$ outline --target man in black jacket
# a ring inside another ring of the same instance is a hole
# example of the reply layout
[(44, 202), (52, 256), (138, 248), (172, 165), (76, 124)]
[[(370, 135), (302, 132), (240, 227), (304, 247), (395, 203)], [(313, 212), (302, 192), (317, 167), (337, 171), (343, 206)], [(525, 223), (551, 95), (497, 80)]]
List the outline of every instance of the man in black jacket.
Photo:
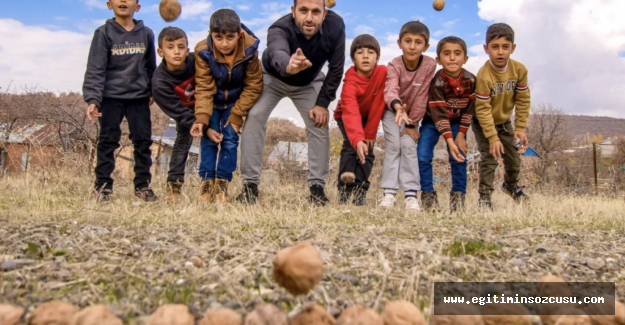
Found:
[[(324, 0), (293, 0), (292, 13), (282, 17), (269, 27), (267, 47), (263, 54), (262, 60), (264, 71), (264, 88), (261, 96), (249, 113), (243, 129), (241, 147), (242, 156), (241, 167), (243, 182), (243, 192), (237, 199), (242, 202), (255, 203), (258, 198), (258, 189), (261, 173), (267, 122), (271, 113), (281, 99), (287, 97), (291, 99), (305, 121), (307, 134), (309, 167), (308, 186), (311, 192), (310, 201), (315, 204), (324, 205), (329, 201), (324, 192), (325, 180), (329, 171), (329, 134), (328, 123), (329, 119), (328, 106), (336, 97), (336, 92), (344, 73), (345, 53), (345, 25), (343, 19), (336, 13), (325, 8)], [(326, 77), (321, 70), (327, 61), (328, 72)]]

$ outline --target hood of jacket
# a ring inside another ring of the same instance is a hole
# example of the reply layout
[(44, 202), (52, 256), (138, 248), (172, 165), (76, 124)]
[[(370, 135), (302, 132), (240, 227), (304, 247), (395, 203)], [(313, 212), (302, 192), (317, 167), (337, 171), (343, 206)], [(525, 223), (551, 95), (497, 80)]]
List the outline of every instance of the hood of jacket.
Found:
[(126, 33), (130, 32), (133, 33), (141, 30), (144, 28), (144, 24), (142, 20), (137, 20), (133, 19), (135, 26), (131, 31), (128, 31), (113, 18), (106, 20), (106, 24), (112, 27), (117, 31), (121, 33)]
[(356, 83), (359, 86), (366, 87), (374, 77), (378, 74), (383, 72), (379, 64), (376, 64), (373, 71), (372, 75), (368, 78), (358, 73), (355, 66), (349, 68), (345, 75), (344, 81), (346, 82), (348, 81)]

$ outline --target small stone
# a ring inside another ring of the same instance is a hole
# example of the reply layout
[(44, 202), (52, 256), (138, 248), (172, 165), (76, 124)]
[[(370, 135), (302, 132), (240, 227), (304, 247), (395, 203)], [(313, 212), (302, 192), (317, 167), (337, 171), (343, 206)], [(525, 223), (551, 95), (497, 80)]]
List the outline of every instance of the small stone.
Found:
[(111, 232), (106, 228), (92, 225), (85, 225), (82, 229), (82, 231), (86, 232), (90, 232), (99, 235), (107, 235)]
[(356, 286), (359, 284), (359, 279), (356, 277), (350, 275), (346, 275), (342, 273), (334, 273), (333, 276), (336, 279), (340, 281), (349, 282), (353, 285)]
[(194, 264), (192, 262), (188, 261), (186, 261), (184, 266), (186, 267), (184, 268), (191, 269), (195, 268)]
[(613, 258), (608, 258), (607, 257), (606, 262), (611, 264), (616, 262), (617, 261)]
[(199, 268), (203, 267), (203, 263), (201, 259), (197, 256), (192, 256), (189, 260), (195, 267)]
[(526, 262), (520, 259), (515, 259), (517, 258), (510, 260), (509, 263), (515, 266), (520, 267), (525, 266), (526, 264)]
[(55, 263), (58, 264), (62, 264), (67, 262), (65, 257), (61, 257), (63, 256), (59, 257), (56, 257), (55, 259)]
[(516, 246), (527, 246), (527, 242), (525, 240), (521, 239), (515, 239), (510, 242)]
[(590, 269), (595, 270), (599, 270), (605, 266), (605, 262), (600, 258), (595, 259), (589, 258), (586, 259), (586, 264)]
[(35, 264), (36, 262), (35, 260), (27, 259), (13, 259), (15, 260), (10, 260), (6, 261), (1, 264), (0, 265), (0, 270), (3, 271), (8, 271), (16, 269), (21, 267), (24, 266)]
[(144, 244), (142, 245), (155, 249), (153, 248), (158, 248), (159, 244), (159, 243), (151, 241), (146, 241), (142, 243)]
[(537, 252), (535, 253), (546, 253), (550, 250), (547, 247), (539, 245), (540, 246), (537, 246), (535, 251)]
[(142, 203), (137, 201), (133, 201), (135, 202), (132, 202), (132, 206), (137, 207), (142, 205)]
[(264, 233), (260, 232), (256, 232), (255, 234), (254, 232), (254, 236), (258, 238), (262, 238), (261, 239), (265, 237)]
[(183, 279), (179, 279), (176, 281), (176, 285), (181, 285), (185, 283), (185, 280)]

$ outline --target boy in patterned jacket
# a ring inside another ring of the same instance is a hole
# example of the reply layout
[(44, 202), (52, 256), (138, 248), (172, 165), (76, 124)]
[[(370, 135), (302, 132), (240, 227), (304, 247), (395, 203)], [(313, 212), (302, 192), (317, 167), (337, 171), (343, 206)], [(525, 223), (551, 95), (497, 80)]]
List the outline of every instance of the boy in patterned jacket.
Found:
[(237, 164), (239, 137), (244, 118), (260, 96), (263, 88), (263, 72), (261, 62), (258, 57), (258, 49), (259, 41), (249, 29), (241, 24), (239, 16), (232, 9), (219, 9), (211, 15), (209, 37), (198, 43), (194, 50), (196, 67), (195, 112), (196, 121), (192, 127), (191, 134), (195, 137), (201, 137), (201, 160), (199, 171), (201, 182), (199, 197), (200, 202), (210, 202), (225, 203), (229, 202), (227, 188)]
[(462, 67), (468, 60), (466, 43), (460, 37), (449, 36), (440, 40), (437, 46), (437, 63), (443, 66), (435, 75), (430, 85), (428, 110), (419, 131), (421, 135), (418, 144), (419, 169), (422, 189), (421, 200), (424, 209), (428, 210), (438, 207), (437, 195), (433, 185), (433, 172), (432, 162), (434, 154), (434, 149), (441, 136), (445, 139), (449, 155), (449, 161), (451, 165), (452, 185), (450, 196), (450, 208), (451, 212), (463, 209), (467, 182), (467, 166), (465, 158), (467, 151), (466, 135), (470, 127), (475, 108), (475, 87), (476, 77)]
[[(521, 162), (520, 154), (528, 145), (528, 139), (525, 133), (525, 129), (530, 115), (531, 99), (528, 83), (528, 71), (524, 64), (510, 58), (516, 47), (514, 40), (514, 31), (509, 25), (502, 23), (496, 23), (488, 27), (484, 48), (490, 59), (480, 68), (477, 75), (475, 117), (472, 125), (478, 147), (481, 154), (478, 207), (493, 209), (491, 194), (494, 189), (493, 185), (495, 171), (498, 165), (498, 160), (503, 158), (505, 170), (504, 181), (501, 185), (502, 191), (513, 198), (517, 203), (528, 198), (522, 187), (518, 185)], [(515, 115), (514, 128), (510, 119), (514, 111)], [(521, 148), (516, 147), (517, 138), (520, 142)]]
[(401, 188), (404, 193), (404, 208), (408, 210), (417, 211), (421, 210), (417, 197), (417, 193), (420, 189), (417, 153), (417, 142), (419, 138), (418, 126), (425, 113), (427, 107), (429, 87), (436, 68), (436, 63), (434, 59), (423, 54), (429, 47), (429, 41), (430, 33), (428, 27), (419, 21), (412, 21), (402, 25), (398, 42), (403, 54), (395, 58), (388, 64), (384, 95), (387, 108), (383, 115), (382, 122), (386, 146), (384, 158), (381, 185), (385, 194), (378, 207), (391, 208), (395, 206), (397, 189)]

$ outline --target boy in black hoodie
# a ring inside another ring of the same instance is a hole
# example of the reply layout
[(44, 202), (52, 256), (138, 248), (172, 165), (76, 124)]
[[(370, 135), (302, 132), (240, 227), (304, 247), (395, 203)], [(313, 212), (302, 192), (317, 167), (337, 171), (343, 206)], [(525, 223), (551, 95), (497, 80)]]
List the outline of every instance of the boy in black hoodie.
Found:
[(166, 192), (167, 200), (173, 202), (178, 201), (184, 181), (186, 163), (193, 140), (190, 130), (195, 120), (194, 111), (195, 101), (195, 59), (194, 54), (189, 52), (187, 34), (178, 27), (165, 27), (158, 36), (158, 45), (157, 54), (164, 59), (156, 69), (152, 81), (152, 93), (155, 101), (165, 114), (176, 121), (176, 138), (172, 152), (168, 175)]
[(94, 194), (99, 202), (110, 200), (113, 187), (111, 175), (115, 168), (114, 152), (120, 145), (121, 130), (120, 125), (125, 116), (127, 120), (130, 132), (129, 136), (134, 148), (134, 178), (135, 196), (149, 202), (158, 200), (150, 187), (151, 179), (151, 123), (150, 106), (153, 101), (151, 94), (151, 81), (156, 65), (156, 58), (154, 46), (154, 35), (151, 29), (143, 25), (143, 21), (134, 19), (134, 13), (140, 10), (139, 0), (108, 0), (107, 4), (108, 10), (113, 10), (115, 17), (107, 20), (104, 25), (96, 29), (90, 48), (83, 87), (84, 100), (88, 103), (87, 116), (95, 124), (95, 118), (99, 118), (100, 126), (99, 140), (97, 146), (97, 163), (95, 169), (96, 178)]

